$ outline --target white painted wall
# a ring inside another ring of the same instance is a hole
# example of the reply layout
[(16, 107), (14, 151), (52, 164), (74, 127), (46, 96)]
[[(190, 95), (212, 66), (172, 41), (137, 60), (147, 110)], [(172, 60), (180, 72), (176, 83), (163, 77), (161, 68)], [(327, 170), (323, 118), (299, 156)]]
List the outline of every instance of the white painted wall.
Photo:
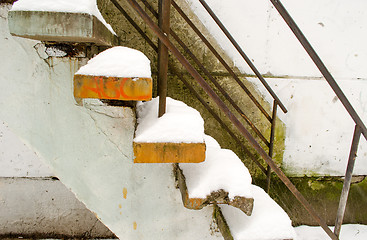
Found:
[(7, 8), (1, 7), (1, 14), (5, 17), (1, 19), (0, 49), (2, 62), (0, 66), (0, 83), (3, 87), (0, 96), (0, 120), (50, 167), (51, 171), (92, 211), (96, 213), (99, 219), (121, 239), (222, 239), (221, 234), (213, 230), (212, 207), (207, 207), (199, 211), (188, 210), (183, 206), (180, 192), (176, 187), (171, 164), (133, 164), (132, 142), (135, 124), (135, 114), (130, 108), (102, 106), (98, 102), (88, 101), (84, 106), (78, 106), (74, 100), (72, 80), (79, 64), (77, 59), (48, 57), (36, 50), (38, 42), (10, 36), (6, 29), (6, 17)]
[[(324, 80), (319, 78), (321, 75), (289, 28), (272, 5), (269, 0), (230, 0), (226, 1), (216, 0), (207, 0), (207, 2), (262, 73), (271, 74), (279, 78), (267, 79), (290, 112), (285, 115), (278, 113), (286, 126), (286, 137), (284, 157), (282, 166), (289, 175), (297, 176), (310, 175), (324, 175), (339, 176), (344, 175), (354, 128), (352, 121)], [(301, 1), (281, 0), (344, 91), (363, 120), (367, 122), (366, 104), (367, 100), (366, 92), (367, 66), (367, 33), (367, 16), (364, 11), (367, 7), (367, 2), (363, 0), (309, 0)], [(253, 74), (244, 61), (210, 18), (198, 1), (194, 0), (187, 0), (204, 24), (235, 63), (243, 72)], [(361, 175), (367, 175), (367, 149), (366, 140), (362, 137), (354, 174)], [(252, 79), (267, 99), (272, 103), (268, 93), (256, 80)]]
[[(0, 236), (15, 237), (19, 236), (28, 237), (86, 237), (95, 238), (114, 237), (113, 233), (98, 220), (81, 202), (77, 200), (74, 194), (59, 181), (51, 178), (55, 175), (36, 152), (30, 148), (29, 142), (25, 142), (5, 121), (4, 112), (0, 111), (0, 220)], [(8, 90), (8, 81), (14, 81), (13, 75), (21, 76), (27, 80), (27, 86), (32, 87), (32, 82), (37, 80), (37, 70), (33, 72), (33, 67), (40, 68), (39, 63), (47, 64), (37, 55), (30, 56), (26, 54), (24, 48), (29, 47), (34, 51), (42, 45), (36, 41), (15, 41), (9, 33), (7, 25), (7, 12), (11, 5), (0, 5), (0, 79), (2, 94)], [(20, 119), (26, 120), (21, 111), (17, 112), (17, 100), (12, 100), (13, 95), (9, 100), (9, 107), (14, 109)], [(34, 107), (26, 103), (27, 100), (23, 100), (24, 107), (30, 108)], [(38, 52), (43, 58), (47, 58), (46, 53)], [(13, 58), (17, 54), (21, 56)], [(19, 60), (24, 57), (24, 61)]]

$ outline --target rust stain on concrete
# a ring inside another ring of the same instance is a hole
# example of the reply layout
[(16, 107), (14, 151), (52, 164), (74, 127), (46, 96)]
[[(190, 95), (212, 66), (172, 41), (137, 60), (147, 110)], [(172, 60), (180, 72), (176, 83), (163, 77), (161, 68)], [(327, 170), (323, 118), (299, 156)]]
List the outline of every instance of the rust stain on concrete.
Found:
[(137, 224), (134, 220), (133, 225), (133, 229), (136, 230), (137, 228)]
[(127, 197), (127, 189), (125, 188), (123, 188), (123, 198), (126, 199)]

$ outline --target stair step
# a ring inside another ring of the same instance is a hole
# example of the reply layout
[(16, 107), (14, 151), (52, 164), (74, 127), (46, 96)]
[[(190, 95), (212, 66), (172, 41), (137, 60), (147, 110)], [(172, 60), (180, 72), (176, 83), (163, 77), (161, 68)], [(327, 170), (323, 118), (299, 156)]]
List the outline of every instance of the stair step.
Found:
[[(264, 190), (252, 184), (252, 189), (254, 200), (254, 208), (251, 216), (248, 216), (238, 209), (227, 205), (219, 205), (219, 206), (223, 219), (219, 220), (227, 224), (218, 225), (222, 233), (230, 231), (232, 238), (238, 240), (252, 240), (256, 239), (269, 240), (290, 240), (296, 238), (296, 234), (292, 226), (290, 218), (288, 216), (280, 206), (273, 200), (272, 200)], [(216, 216), (221, 217), (220, 214)], [(228, 229), (225, 229), (227, 225)], [(229, 237), (224, 239), (230, 239)]]
[(179, 101), (169, 98), (166, 99), (166, 112), (162, 117), (158, 118), (158, 112), (159, 98), (155, 98), (151, 101), (143, 103), (138, 103), (137, 108), (137, 120), (138, 124), (135, 133), (135, 138), (133, 143), (135, 163), (197, 163), (205, 161), (206, 146), (204, 140), (204, 123), (199, 113), (194, 109)]
[(209, 204), (227, 204), (240, 209), (244, 213), (248, 215), (252, 213), (254, 199), (252, 198), (251, 185), (251, 177), (247, 169), (236, 155), (232, 151), (225, 149), (221, 149), (218, 143), (211, 136), (205, 136), (205, 141), (207, 146), (206, 153), (206, 158), (205, 162), (198, 164), (179, 164), (175, 170), (176, 176), (181, 193), (184, 206), (191, 209), (200, 209)]
[(130, 101), (142, 101), (151, 100), (152, 96), (152, 83), (150, 65), (150, 61), (144, 54), (139, 51), (125, 47), (113, 47), (102, 52), (90, 60), (75, 73), (74, 78), (74, 98), (85, 98), (108, 99)]
[(116, 35), (112, 34), (110, 30), (95, 16), (85, 13), (56, 12), (44, 11), (9, 11), (9, 30), (12, 35), (37, 40), (49, 42), (60, 42), (83, 43), (93, 43), (100, 46), (110, 46), (117, 45), (118, 39)]
[(213, 204), (227, 204), (240, 209), (243, 212), (248, 215), (251, 215), (252, 211), (253, 203), (253, 199), (240, 196), (236, 196), (232, 199), (229, 198), (229, 193), (221, 189), (217, 191), (212, 192), (204, 198), (190, 198), (187, 188), (185, 177), (178, 165), (175, 168), (175, 173), (178, 183), (179, 188), (181, 192), (182, 198), (183, 203), (185, 207), (190, 209), (199, 210), (208, 205)]

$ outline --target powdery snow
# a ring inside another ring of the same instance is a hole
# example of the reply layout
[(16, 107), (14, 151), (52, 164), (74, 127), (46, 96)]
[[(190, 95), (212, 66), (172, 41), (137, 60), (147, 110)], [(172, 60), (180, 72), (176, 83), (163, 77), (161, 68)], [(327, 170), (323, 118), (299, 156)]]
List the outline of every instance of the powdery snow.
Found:
[(204, 122), (199, 112), (180, 101), (178, 101), (168, 97), (166, 100), (166, 112), (162, 117), (158, 118), (158, 114), (159, 98), (157, 97), (148, 102), (139, 102), (137, 106), (137, 121), (138, 125), (136, 129), (134, 142), (162, 142), (185, 143), (200, 143), (204, 142)]
[(36, 11), (59, 12), (81, 13), (85, 13), (93, 15), (99, 19), (115, 36), (116, 34), (112, 28), (105, 20), (98, 9), (96, 0), (51, 0), (53, 1), (45, 0), (17, 0), (13, 5), (11, 11)]
[(233, 151), (226, 149), (221, 149), (218, 143), (211, 137), (206, 135), (205, 137), (206, 149), (206, 158), (204, 162), (200, 163), (181, 163), (179, 165), (185, 175), (188, 192), (190, 198), (204, 198), (212, 192), (217, 191), (222, 189), (229, 193), (229, 198), (232, 199), (236, 196), (241, 196), (249, 198), (252, 198), (251, 187), (251, 183), (252, 179), (248, 170)]
[(88, 63), (77, 71), (76, 74), (81, 75), (92, 75), (96, 76), (117, 77), (132, 77), (151, 78), (151, 74), (150, 61), (143, 53), (137, 50), (126, 47), (118, 46), (116, 47), (110, 48), (100, 53), (96, 56), (88, 61)]
[(227, 205), (220, 205), (220, 207), (233, 236), (235, 240), (258, 240), (281, 239), (295, 239), (296, 234), (291, 224), (291, 220), (281, 207), (280, 207), (266, 194), (264, 190), (252, 184), (251, 188), (254, 200), (254, 208), (251, 216), (248, 216), (238, 209)]
[[(365, 225), (353, 224), (345, 224), (347, 225), (342, 225), (340, 236), (340, 240), (366, 240), (367, 238), (367, 226)], [(331, 239), (328, 236), (321, 227), (304, 226), (300, 226), (295, 228), (298, 237), (297, 240), (327, 240)], [(335, 227), (331, 227), (332, 231)]]

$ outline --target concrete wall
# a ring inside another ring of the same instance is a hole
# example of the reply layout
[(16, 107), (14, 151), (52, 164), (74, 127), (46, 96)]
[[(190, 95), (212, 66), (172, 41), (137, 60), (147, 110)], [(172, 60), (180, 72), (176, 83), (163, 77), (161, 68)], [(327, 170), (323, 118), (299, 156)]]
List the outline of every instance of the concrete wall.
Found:
[[(26, 87), (32, 91), (36, 91), (32, 83), (43, 77), (49, 81), (54, 81), (50, 76), (53, 69), (48, 66), (54, 62), (49, 62), (44, 46), (36, 41), (25, 40), (20, 38), (15, 39), (9, 34), (7, 24), (7, 12), (12, 5), (0, 5), (0, 53), (1, 69), (0, 80), (3, 91), (8, 93), (6, 102), (1, 101), (0, 128), (0, 237), (53, 238), (113, 238), (115, 235), (97, 219), (95, 215), (84, 206), (80, 201), (76, 199), (75, 195), (56, 178), (54, 173), (35, 150), (31, 150), (31, 143), (20, 138), (17, 131), (13, 131), (14, 124), (7, 124), (4, 103), (17, 115), (15, 119), (27, 119), (20, 108), (27, 108), (31, 110), (39, 107), (25, 99), (21, 100), (6, 87), (20, 79), (25, 79)], [(75, 69), (68, 64), (61, 66), (62, 76), (70, 76)], [(48, 148), (53, 148), (52, 143)]]

